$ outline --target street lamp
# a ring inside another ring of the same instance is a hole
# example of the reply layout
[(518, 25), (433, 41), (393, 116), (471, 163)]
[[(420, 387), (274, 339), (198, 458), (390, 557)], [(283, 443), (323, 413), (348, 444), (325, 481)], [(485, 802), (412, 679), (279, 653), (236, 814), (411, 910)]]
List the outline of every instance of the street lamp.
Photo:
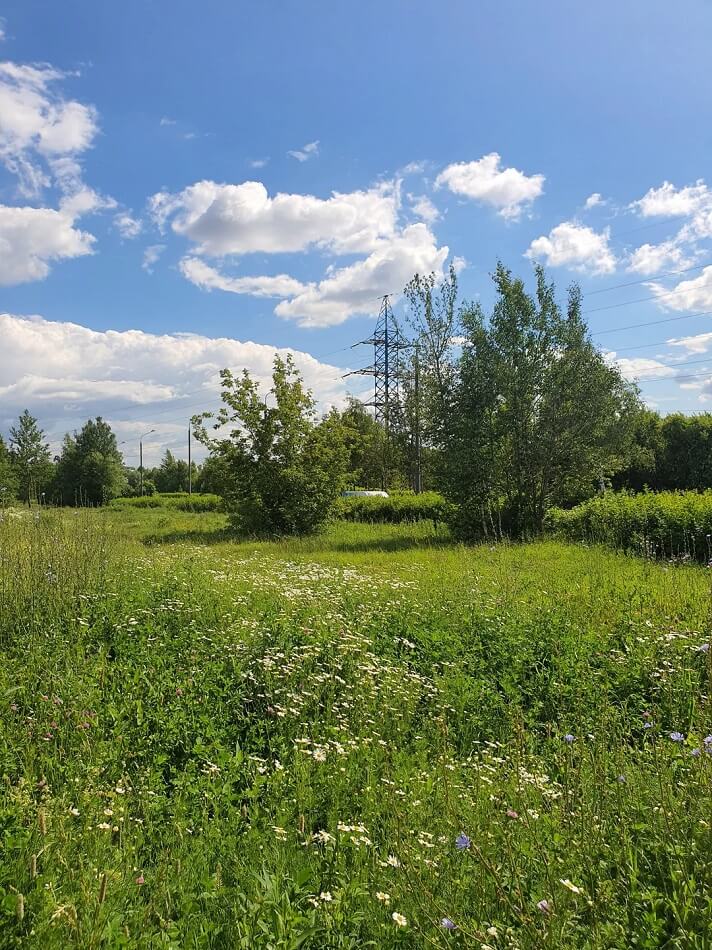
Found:
[(139, 445), (139, 458), (140, 462), (139, 466), (140, 476), (140, 494), (142, 497), (144, 493), (143, 476), (143, 465), (142, 442), (146, 436), (155, 432), (155, 429), (152, 429), (140, 436)]

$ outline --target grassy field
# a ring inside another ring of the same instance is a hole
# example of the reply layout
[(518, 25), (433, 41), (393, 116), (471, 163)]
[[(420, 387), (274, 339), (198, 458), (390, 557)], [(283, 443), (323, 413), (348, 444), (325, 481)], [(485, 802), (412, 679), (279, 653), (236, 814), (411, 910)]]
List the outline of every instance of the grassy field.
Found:
[(557, 543), (463, 549), (427, 523), (408, 526), (340, 524), (305, 542), (237, 543), (225, 535), (223, 515), (135, 510), (2, 515), (0, 536), (0, 948), (365, 948), (707, 948), (712, 946), (712, 711), (710, 707), (710, 573), (704, 567), (657, 564), (600, 549)]

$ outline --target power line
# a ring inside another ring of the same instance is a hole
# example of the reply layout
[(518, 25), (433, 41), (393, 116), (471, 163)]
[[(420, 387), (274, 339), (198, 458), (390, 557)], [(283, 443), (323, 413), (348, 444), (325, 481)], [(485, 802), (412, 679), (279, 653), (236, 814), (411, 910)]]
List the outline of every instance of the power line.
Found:
[(712, 310), (705, 311), (652, 321), (645, 322), (593, 332), (591, 336), (597, 336), (650, 326), (690, 319), (697, 317), (704, 316), (712, 314)]
[(606, 287), (584, 292), (584, 297), (588, 297), (613, 290), (619, 289), (641, 284), (653, 280), (687, 273), (707, 267), (712, 265), (712, 261), (707, 262), (684, 269), (653, 274), (643, 278)]

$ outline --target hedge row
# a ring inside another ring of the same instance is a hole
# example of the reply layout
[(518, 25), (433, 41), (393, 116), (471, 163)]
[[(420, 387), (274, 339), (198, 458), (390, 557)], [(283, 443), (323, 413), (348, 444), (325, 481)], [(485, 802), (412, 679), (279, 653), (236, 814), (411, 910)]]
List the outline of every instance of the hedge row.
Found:
[(712, 560), (712, 491), (690, 492), (631, 493), (611, 492), (591, 499), (570, 510), (553, 509), (546, 515), (549, 529), (568, 539), (602, 543), (654, 557), (689, 558), (708, 563)]
[(190, 495), (186, 493), (158, 493), (136, 497), (117, 498), (111, 502), (111, 506), (117, 508), (134, 508), (147, 509), (165, 508), (173, 510), (196, 512), (210, 512), (222, 510), (222, 500), (218, 495), (194, 493)]
[(429, 519), (436, 523), (443, 521), (445, 517), (446, 505), (445, 499), (436, 492), (426, 492), (418, 494), (404, 493), (392, 493), (389, 497), (371, 496), (355, 496), (343, 497), (338, 500), (335, 512), (336, 517), (346, 520), (362, 522), (382, 522), (395, 523), (414, 522)]

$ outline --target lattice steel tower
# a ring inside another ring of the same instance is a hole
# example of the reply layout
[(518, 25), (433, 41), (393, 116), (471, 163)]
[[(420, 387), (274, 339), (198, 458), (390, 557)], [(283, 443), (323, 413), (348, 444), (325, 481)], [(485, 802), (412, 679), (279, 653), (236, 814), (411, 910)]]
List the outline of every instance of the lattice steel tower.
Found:
[(400, 426), (402, 419), (402, 411), (400, 385), (403, 375), (401, 352), (409, 346), (402, 338), (394, 318), (390, 302), (390, 295), (383, 295), (379, 314), (373, 336), (354, 345), (372, 345), (374, 349), (374, 363), (370, 366), (346, 375), (372, 375), (374, 379), (374, 396), (372, 401), (364, 404), (374, 408), (375, 420), (383, 425), (386, 435), (390, 436), (391, 428)]

